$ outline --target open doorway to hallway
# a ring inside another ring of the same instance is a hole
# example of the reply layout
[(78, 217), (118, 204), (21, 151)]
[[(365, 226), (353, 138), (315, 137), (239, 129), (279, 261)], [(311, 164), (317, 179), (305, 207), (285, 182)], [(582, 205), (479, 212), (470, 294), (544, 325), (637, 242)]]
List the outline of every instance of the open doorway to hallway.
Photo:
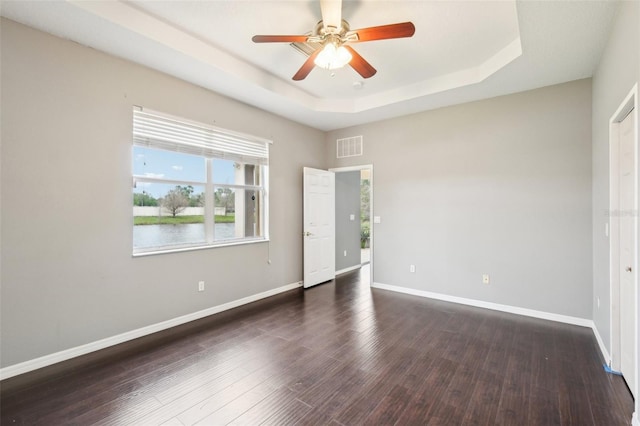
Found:
[[(336, 274), (339, 275), (360, 268), (364, 265), (369, 265), (373, 272), (374, 250), (374, 238), (372, 225), (373, 211), (373, 165), (363, 165), (332, 169), (329, 169), (335, 173), (335, 207), (336, 211), (335, 222), (335, 244)], [(373, 278), (372, 274), (368, 274), (371, 282)]]
[(371, 255), (370, 243), (371, 229), (370, 219), (371, 219), (371, 169), (362, 169), (360, 172), (360, 233), (361, 255), (361, 265), (366, 265), (370, 263)]

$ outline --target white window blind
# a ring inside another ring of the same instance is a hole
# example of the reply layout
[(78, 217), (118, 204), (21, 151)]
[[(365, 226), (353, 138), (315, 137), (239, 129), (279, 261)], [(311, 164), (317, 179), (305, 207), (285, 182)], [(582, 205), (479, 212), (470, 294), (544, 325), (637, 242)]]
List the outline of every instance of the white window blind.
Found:
[(169, 115), (135, 107), (133, 111), (133, 141), (135, 145), (201, 156), (209, 158), (219, 158), (251, 164), (262, 165), (268, 165), (269, 149), (270, 140), (227, 130), (204, 124), (173, 117)]

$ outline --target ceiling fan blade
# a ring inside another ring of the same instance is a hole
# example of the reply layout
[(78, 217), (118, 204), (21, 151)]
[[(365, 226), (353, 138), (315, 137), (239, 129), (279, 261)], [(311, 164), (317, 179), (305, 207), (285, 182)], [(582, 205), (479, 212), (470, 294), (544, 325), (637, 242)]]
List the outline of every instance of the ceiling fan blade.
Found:
[(415, 31), (415, 25), (411, 22), (400, 23), (380, 26), (359, 29), (351, 31), (350, 33), (354, 33), (358, 35), (358, 40), (354, 40), (354, 42), (364, 42), (368, 41), (389, 39), (410, 37), (414, 35)]
[(349, 64), (350, 66), (364, 78), (369, 78), (376, 74), (377, 70), (370, 64), (360, 55), (351, 47), (347, 45), (342, 45), (352, 54), (352, 59)]
[(321, 0), (320, 2), (322, 18), (325, 30), (329, 27), (335, 28), (337, 30), (341, 29), (342, 19), (342, 0)]
[(307, 41), (308, 37), (303, 35), (256, 35), (252, 37), (252, 41), (256, 43), (286, 42), (290, 43), (294, 42), (303, 43)]
[(311, 54), (302, 66), (292, 78), (295, 81), (300, 81), (306, 78), (311, 71), (315, 66), (314, 60), (318, 55), (321, 52), (322, 48), (319, 48)]

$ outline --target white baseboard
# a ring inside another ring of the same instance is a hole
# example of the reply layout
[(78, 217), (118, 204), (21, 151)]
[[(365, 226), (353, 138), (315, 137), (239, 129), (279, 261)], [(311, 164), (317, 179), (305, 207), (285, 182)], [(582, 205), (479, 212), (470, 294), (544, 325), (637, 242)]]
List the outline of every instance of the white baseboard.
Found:
[(302, 286), (302, 281), (290, 284), (240, 299), (182, 316), (144, 327), (86, 344), (44, 356), (0, 369), (0, 380), (6, 379), (60, 362), (67, 360), (112, 346), (196, 320), (221, 312), (266, 298), (271, 296), (291, 290)]
[(588, 319), (557, 314), (541, 311), (482, 301), (443, 294), (390, 285), (373, 282), (372, 287), (380, 289), (392, 291), (433, 299), (499, 311), (564, 323), (593, 328), (593, 321)]
[(608, 352), (600, 335), (596, 326), (594, 322), (592, 320), (592, 324), (591, 327), (593, 332), (595, 336), (601, 352), (605, 361), (606, 365), (611, 365), (611, 357)]
[(335, 272), (336, 276), (339, 275), (356, 270), (361, 268), (361, 264), (360, 264), (345, 268)]
[(511, 313), (525, 316), (582, 326), (591, 328), (597, 341), (600, 350), (606, 363), (610, 364), (611, 358), (597, 329), (593, 320), (551, 313), (506, 305), (498, 304), (494, 303), (436, 293), (379, 283), (373, 283), (371, 287), (392, 291), (423, 297), (488, 309)]

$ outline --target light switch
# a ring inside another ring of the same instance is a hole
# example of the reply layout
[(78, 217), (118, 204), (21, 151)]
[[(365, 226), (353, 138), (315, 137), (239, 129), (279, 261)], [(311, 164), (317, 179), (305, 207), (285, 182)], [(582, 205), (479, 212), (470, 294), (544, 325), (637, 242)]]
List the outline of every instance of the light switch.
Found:
[(350, 220), (353, 221), (355, 220), (355, 216), (354, 214), (350, 214)]
[(379, 216), (374, 216), (374, 223), (381, 223), (381, 217)]

